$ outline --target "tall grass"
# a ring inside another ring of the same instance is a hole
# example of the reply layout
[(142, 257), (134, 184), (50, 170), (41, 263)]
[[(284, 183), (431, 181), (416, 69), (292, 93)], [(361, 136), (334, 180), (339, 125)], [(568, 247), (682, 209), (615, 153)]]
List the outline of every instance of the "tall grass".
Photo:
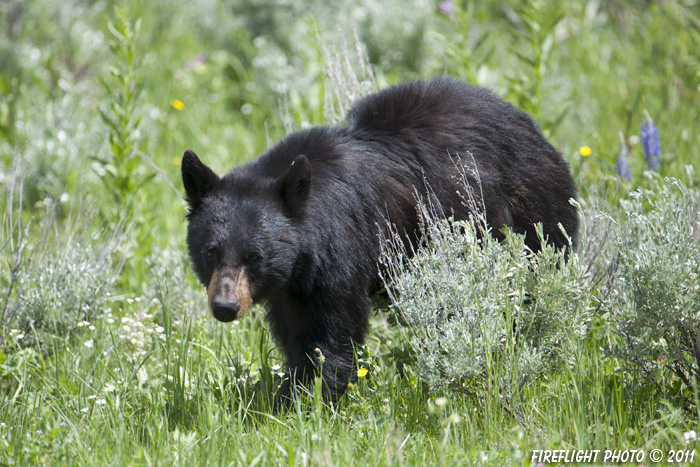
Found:
[(42, 202), (43, 211), (35, 217), (27, 217), (23, 209), (23, 184), (14, 173), (8, 189), (6, 208), (2, 218), (4, 239), (0, 254), (4, 272), (2, 280), (4, 291), (2, 297), (2, 331), (5, 335), (12, 330), (15, 338), (22, 334), (24, 344), (40, 349), (51, 344), (52, 338), (72, 334), (80, 324), (100, 315), (123, 265), (123, 260), (117, 256), (126, 227), (123, 221), (108, 229), (100, 227), (95, 220), (95, 212), (82, 203), (75, 203), (59, 224), (56, 216), (62, 207), (60, 202), (47, 198)]

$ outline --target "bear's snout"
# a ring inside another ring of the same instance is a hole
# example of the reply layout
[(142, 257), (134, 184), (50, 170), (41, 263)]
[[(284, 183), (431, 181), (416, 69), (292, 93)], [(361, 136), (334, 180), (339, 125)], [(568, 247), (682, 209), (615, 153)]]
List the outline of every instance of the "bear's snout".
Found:
[(224, 322), (229, 322), (242, 317), (252, 303), (247, 276), (243, 269), (237, 271), (229, 268), (220, 268), (213, 272), (211, 280), (207, 288), (209, 307), (212, 314), (217, 320)]
[(240, 305), (236, 302), (232, 301), (212, 301), (211, 304), (211, 310), (214, 317), (218, 320), (224, 322), (228, 322), (232, 321), (237, 318), (237, 315), (240, 309)]

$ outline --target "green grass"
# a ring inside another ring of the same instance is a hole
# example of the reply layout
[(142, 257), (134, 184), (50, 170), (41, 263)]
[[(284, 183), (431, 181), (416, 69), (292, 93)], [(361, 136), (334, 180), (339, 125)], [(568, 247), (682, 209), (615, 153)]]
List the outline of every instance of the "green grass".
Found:
[[(634, 280), (607, 287), (617, 251), (627, 256), (620, 273), (634, 277), (634, 236), (609, 241), (607, 232), (626, 232), (622, 202), (632, 190), (669, 186), (662, 177), (676, 177), (697, 195), (700, 172), (686, 169), (700, 161), (700, 3), (696, 0), (455, 2), (455, 14), (440, 14), (437, 2), (408, 1), (276, 2), (167, 1), (11, 0), (0, 5), (0, 275), (0, 465), (529, 465), (534, 449), (587, 449), (700, 450), (691, 432), (700, 432), (699, 387), (678, 377), (657, 347), (621, 347), (619, 324), (634, 311)], [(323, 104), (350, 92), (325, 74), (333, 66), (367, 79), (355, 46), (355, 34), (379, 87), (404, 80), (446, 73), (487, 86), (534, 116), (573, 169), (587, 231), (579, 256), (591, 269), (586, 298), (592, 309), (585, 336), (560, 346), (565, 359), (510, 394), (496, 384), (456, 388), (427, 384), (410, 343), (410, 332), (385, 309), (374, 315), (365, 347), (358, 349), (359, 364), (370, 371), (352, 385), (339, 408), (323, 404), (318, 385), (285, 415), (272, 415), (272, 395), (282, 380), (281, 358), (258, 307), (232, 326), (218, 323), (206, 311), (206, 297), (186, 261), (184, 208), (178, 164), (185, 149), (192, 148), (219, 173), (257, 156), (291, 129), (322, 124), (333, 114)], [(686, 267), (694, 257), (669, 246), (674, 258), (663, 258), (663, 246), (649, 237), (659, 269), (658, 289), (667, 288), (688, 313), (696, 312), (696, 276), (669, 271), (675, 260)], [(639, 136), (646, 111), (658, 127), (662, 152), (659, 174), (648, 175)], [(616, 175), (621, 138), (627, 149), (632, 181)], [(671, 279), (687, 281), (689, 294), (664, 285)], [(675, 216), (649, 216), (660, 229)], [(697, 229), (697, 203), (689, 211)], [(651, 290), (648, 301), (667, 299)], [(583, 145), (593, 150), (586, 158), (578, 152)], [(640, 338), (629, 326), (623, 335)], [(653, 209), (647, 201), (635, 209)]]

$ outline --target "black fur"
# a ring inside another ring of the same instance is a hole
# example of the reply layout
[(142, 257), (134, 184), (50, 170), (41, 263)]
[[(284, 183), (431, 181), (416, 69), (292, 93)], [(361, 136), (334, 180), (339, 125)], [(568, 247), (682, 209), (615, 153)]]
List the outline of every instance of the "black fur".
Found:
[(468, 219), (469, 211), (459, 193), (466, 193), (458, 164), (479, 169), (481, 188), (470, 174), (468, 178), (478, 196), (482, 193), (487, 219), (493, 235), (501, 239), (504, 225), (526, 235), (526, 244), (534, 250), (540, 249), (533, 224), (541, 222), (550, 242), (560, 248), (568, 245), (558, 223), (575, 240), (578, 226), (577, 211), (568, 201), (575, 196), (574, 183), (560, 154), (547, 142), (534, 120), (488, 91), (446, 77), (427, 82), (418, 81), (395, 86), (362, 99), (350, 110), (346, 126), (316, 128), (291, 134), (259, 158), (233, 170), (220, 180), (189, 150), (182, 163), (183, 178), (190, 206), (188, 244), (196, 273), (204, 285), (208, 285), (214, 269), (224, 264), (237, 271), (245, 269), (253, 302), (266, 302), (271, 331), (283, 348), (292, 375), (305, 384), (318, 366), (317, 348), (324, 355), (323, 376), (327, 384), (326, 395), (335, 401), (345, 390), (353, 372), (353, 346), (362, 343), (367, 330), (371, 294), (381, 287), (377, 264), (380, 253), (379, 237), (387, 234), (387, 219), (414, 243), (419, 229), (416, 194), (425, 199), (429, 189), (444, 211), (458, 219)]

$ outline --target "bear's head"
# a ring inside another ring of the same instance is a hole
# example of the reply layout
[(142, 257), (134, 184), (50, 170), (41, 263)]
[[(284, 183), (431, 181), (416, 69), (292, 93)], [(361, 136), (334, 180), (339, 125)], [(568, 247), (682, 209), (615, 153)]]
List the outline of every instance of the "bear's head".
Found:
[(235, 170), (223, 178), (219, 177), (189, 149), (182, 159), (182, 177), (189, 207), (187, 244), (196, 275), (207, 289), (209, 308), (216, 319), (226, 322), (242, 317), (252, 303), (265, 299), (286, 285), (290, 278), (300, 250), (299, 221), (304, 217), (311, 184), (311, 166), (308, 158), (301, 154), (279, 175), (271, 178), (246, 176), (244, 172)]

